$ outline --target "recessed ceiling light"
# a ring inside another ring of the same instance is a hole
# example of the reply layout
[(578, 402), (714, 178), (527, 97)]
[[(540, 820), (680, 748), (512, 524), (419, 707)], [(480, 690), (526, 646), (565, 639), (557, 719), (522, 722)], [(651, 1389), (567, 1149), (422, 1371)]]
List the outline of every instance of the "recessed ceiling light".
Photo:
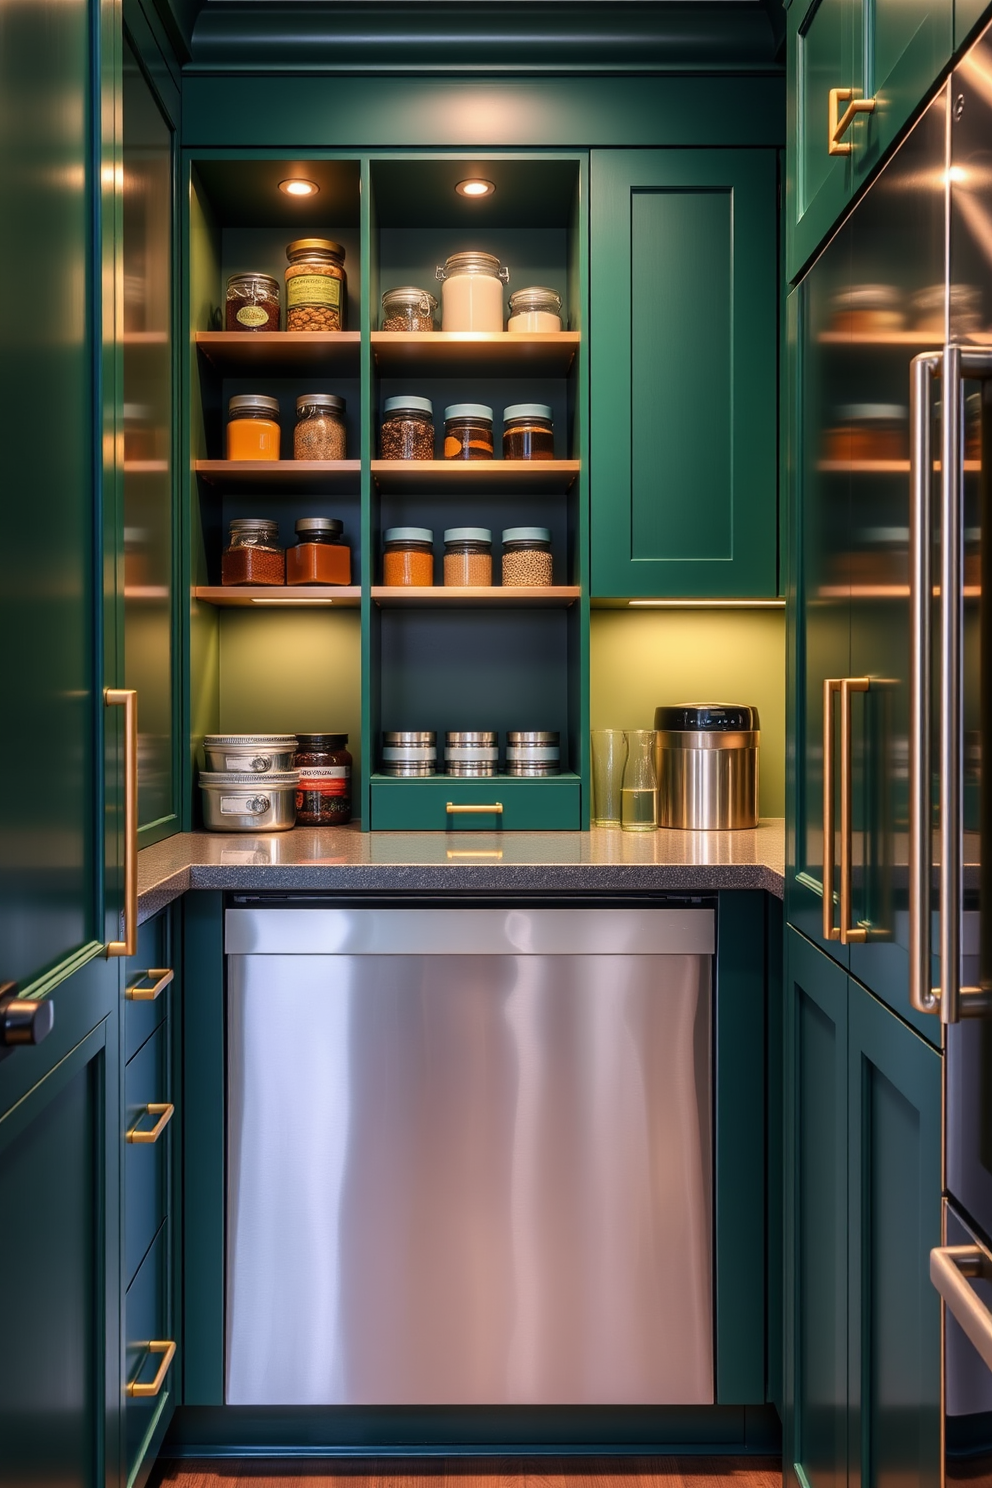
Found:
[(319, 190), (318, 185), (312, 181), (300, 178), (291, 178), (279, 182), (279, 189), (285, 194), (295, 197), (308, 197), (315, 196)]
[(479, 178), (471, 178), (462, 181), (457, 184), (455, 189), (458, 194), (470, 198), (481, 198), (493, 195), (496, 186), (490, 181)]

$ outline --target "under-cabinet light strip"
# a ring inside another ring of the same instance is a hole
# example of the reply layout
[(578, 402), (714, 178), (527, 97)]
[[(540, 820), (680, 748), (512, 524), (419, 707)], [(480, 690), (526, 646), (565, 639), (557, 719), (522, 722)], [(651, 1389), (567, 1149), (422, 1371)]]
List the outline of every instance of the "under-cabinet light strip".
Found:
[(626, 601), (629, 607), (676, 609), (784, 609), (786, 602), (783, 597), (773, 599), (634, 599)]
[(268, 605), (287, 606), (291, 605), (311, 607), (319, 605), (331, 605), (337, 601), (332, 598), (251, 598), (250, 603), (256, 605)]

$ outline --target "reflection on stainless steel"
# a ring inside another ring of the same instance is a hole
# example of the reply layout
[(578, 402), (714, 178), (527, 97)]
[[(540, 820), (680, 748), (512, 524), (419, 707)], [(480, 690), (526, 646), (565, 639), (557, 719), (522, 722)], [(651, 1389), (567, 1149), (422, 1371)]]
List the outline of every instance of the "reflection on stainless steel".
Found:
[[(712, 914), (700, 909), (697, 924), (664, 910), (639, 912), (659, 924), (646, 943), (667, 945), (667, 954), (612, 954), (609, 947), (644, 938), (631, 920), (615, 943), (609, 926), (623, 911), (585, 911), (601, 954), (464, 954), (475, 930), (471, 911), (432, 911), (433, 955), (296, 954), (300, 916), (274, 909), (228, 912), (228, 944), (264, 944), (268, 954), (229, 955), (229, 1136), (226, 1401), (230, 1404), (712, 1403), (713, 1399), (710, 957), (679, 948), (712, 943)], [(487, 944), (556, 946), (565, 927), (542, 928), (543, 910), (496, 911)], [(327, 942), (380, 944), (395, 911), (382, 910), (378, 928), (328, 925)], [(410, 918), (397, 928), (398, 945), (417, 937)], [(317, 923), (329, 910), (300, 912)]]
[(931, 1278), (947, 1304), (943, 1316), (944, 1346), (944, 1483), (966, 1482), (974, 1488), (992, 1480), (992, 1360), (989, 1355), (992, 1342), (992, 1281), (992, 1257), (946, 1200), (944, 1206), (944, 1246), (931, 1252)]

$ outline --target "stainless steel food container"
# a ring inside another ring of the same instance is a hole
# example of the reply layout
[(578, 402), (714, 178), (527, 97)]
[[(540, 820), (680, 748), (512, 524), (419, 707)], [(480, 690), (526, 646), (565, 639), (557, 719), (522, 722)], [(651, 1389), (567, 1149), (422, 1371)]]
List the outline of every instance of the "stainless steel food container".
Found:
[(659, 785), (659, 826), (694, 830), (725, 830), (757, 826), (758, 816), (758, 751), (760, 736), (757, 709), (746, 705), (696, 704), (657, 707), (655, 715), (656, 763)]
[(291, 769), (298, 742), (296, 736), (288, 735), (205, 735), (204, 740), (204, 751), (207, 772), (235, 772), (266, 774)]
[(290, 770), (270, 773), (263, 777), (249, 772), (200, 772), (199, 783), (202, 796), (204, 825), (207, 830), (237, 832), (279, 831), (293, 828), (296, 817), (296, 791), (299, 780), (299, 771)]
[(507, 742), (505, 772), (508, 776), (525, 777), (538, 777), (558, 774), (560, 770), (560, 736), (558, 731), (507, 731)]
[(403, 731), (384, 731), (380, 765), (381, 774), (395, 777), (410, 778), (429, 776), (436, 773), (436, 731)]
[(449, 776), (464, 778), (482, 778), (496, 776), (498, 769), (498, 734), (494, 731), (448, 731), (446, 735), (445, 752), (445, 769)]

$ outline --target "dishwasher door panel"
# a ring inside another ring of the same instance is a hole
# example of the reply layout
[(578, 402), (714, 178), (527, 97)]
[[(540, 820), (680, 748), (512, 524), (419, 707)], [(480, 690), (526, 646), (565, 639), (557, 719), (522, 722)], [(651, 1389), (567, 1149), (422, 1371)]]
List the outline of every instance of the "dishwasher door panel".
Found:
[(229, 955), (229, 1106), (226, 1400), (232, 1404), (685, 1404), (713, 1402), (711, 960), (706, 955), (268, 955)]

